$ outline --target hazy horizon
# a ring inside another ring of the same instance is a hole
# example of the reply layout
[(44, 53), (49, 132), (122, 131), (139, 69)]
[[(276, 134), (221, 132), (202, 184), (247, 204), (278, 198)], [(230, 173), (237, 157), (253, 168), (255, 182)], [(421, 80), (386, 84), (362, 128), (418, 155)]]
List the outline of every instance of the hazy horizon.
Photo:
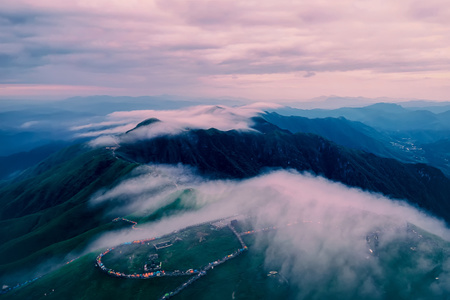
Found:
[(338, 1), (244, 0), (91, 0), (2, 0), (0, 6), (0, 255), (0, 295), (6, 299), (151, 299), (166, 299), (181, 292), (177, 299), (442, 299), (450, 294), (450, 4), (443, 0), (350, 0)]

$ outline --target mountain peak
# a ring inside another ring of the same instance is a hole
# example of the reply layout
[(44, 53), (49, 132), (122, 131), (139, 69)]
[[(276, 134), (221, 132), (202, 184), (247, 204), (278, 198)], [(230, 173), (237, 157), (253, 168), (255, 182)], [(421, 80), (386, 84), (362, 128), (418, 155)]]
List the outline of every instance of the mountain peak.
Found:
[(129, 133), (141, 127), (146, 126), (159, 122), (162, 122), (159, 119), (155, 118), (149, 118), (145, 120), (136, 125), (133, 129), (127, 131), (126, 133)]

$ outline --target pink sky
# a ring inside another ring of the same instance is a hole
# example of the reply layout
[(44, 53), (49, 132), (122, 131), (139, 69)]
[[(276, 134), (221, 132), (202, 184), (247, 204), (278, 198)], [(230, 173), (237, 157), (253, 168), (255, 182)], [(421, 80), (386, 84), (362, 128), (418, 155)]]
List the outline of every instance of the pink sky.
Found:
[(412, 1), (408, 0), (312, 1), (264, 0), (252, 1), (218, 0), (151, 0), (83, 0), (73, 1), (39, 0), (4, 0), (0, 7), (0, 97), (49, 98), (100, 94), (137, 96), (142, 95), (172, 94), (191, 97), (243, 97), (255, 100), (301, 100), (326, 95), (431, 99), (436, 100), (450, 100), (450, 6), (446, 0)]

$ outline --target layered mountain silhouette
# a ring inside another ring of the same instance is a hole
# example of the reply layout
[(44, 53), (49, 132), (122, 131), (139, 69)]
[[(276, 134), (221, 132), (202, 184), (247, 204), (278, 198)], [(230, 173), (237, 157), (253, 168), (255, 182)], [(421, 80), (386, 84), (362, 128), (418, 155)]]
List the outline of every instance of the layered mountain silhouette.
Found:
[[(220, 131), (216, 129), (187, 129), (178, 135), (163, 135), (147, 140), (138, 140), (121, 144), (119, 148), (113, 150), (104, 148), (92, 149), (82, 144), (63, 149), (17, 177), (14, 181), (0, 184), (0, 272), (5, 273), (26, 267), (34, 262), (53, 257), (81, 248), (98, 233), (112, 228), (111, 222), (102, 213), (105, 207), (90, 207), (88, 201), (99, 189), (112, 187), (125, 177), (137, 166), (150, 163), (183, 164), (195, 167), (204, 175), (213, 178), (239, 179), (252, 177), (274, 169), (290, 169), (322, 176), (331, 180), (350, 186), (400, 199), (421, 207), (450, 222), (450, 180), (439, 170), (424, 164), (411, 164), (388, 158), (383, 158), (367, 152), (342, 146), (316, 134), (294, 133), (280, 128), (260, 117), (255, 117), (253, 130), (241, 131)], [(159, 123), (153, 117), (138, 124), (137, 129)], [(135, 130), (123, 134), (129, 142)]]
[[(380, 127), (371, 127), (362, 122), (350, 120), (342, 116), (336, 117), (330, 117), (310, 118), (298, 116), (284, 116), (274, 112), (268, 112), (261, 115), (264, 119), (283, 129), (288, 130), (293, 133), (311, 133), (319, 135), (339, 144), (353, 149), (362, 150), (383, 157), (390, 158), (409, 163), (424, 163), (435, 167), (443, 171), (446, 176), (450, 178), (450, 172), (448, 138), (450, 131), (445, 129), (446, 125), (438, 121), (436, 124), (438, 129), (419, 130), (418, 127), (427, 125), (418, 121), (412, 126), (407, 125), (414, 121), (410, 120), (405, 125), (402, 117), (397, 119), (395, 114), (391, 113), (389, 117), (385, 113), (383, 118), (388, 118), (388, 123), (400, 122), (397, 130), (387, 130)], [(333, 115), (340, 112), (345, 112), (357, 110), (353, 108), (339, 110), (321, 111), (325, 115)], [(367, 116), (373, 108), (357, 108), (358, 112)], [(410, 111), (394, 105), (399, 113), (408, 115)], [(354, 117), (354, 112), (347, 117)], [(387, 109), (389, 105), (381, 106)], [(433, 114), (427, 111), (426, 115)]]
[(332, 118), (344, 117), (349, 120), (362, 122), (367, 125), (378, 129), (394, 131), (401, 130), (409, 131), (420, 130), (450, 130), (450, 111), (439, 112), (435, 113), (424, 109), (407, 109), (397, 104), (387, 103), (378, 103), (366, 107), (350, 108), (341, 108), (332, 110), (322, 109), (315, 109), (307, 110), (285, 107), (275, 110), (278, 114), (300, 116), (310, 118), (319, 118), (334, 117)]
[(268, 169), (286, 168), (307, 172), (369, 191), (376, 192), (398, 199), (406, 199), (440, 216), (450, 220), (448, 195), (450, 195), (450, 180), (438, 169), (422, 164), (412, 164), (402, 163), (394, 159), (382, 158), (370, 153), (351, 149), (336, 144), (315, 134), (293, 133), (283, 130), (261, 118), (253, 118), (254, 128), (260, 132), (242, 131), (220, 131), (215, 129), (186, 131), (176, 136), (162, 136), (149, 140), (123, 144), (115, 151), (119, 158), (136, 163), (158, 163), (175, 164), (180, 163), (194, 166), (207, 175), (219, 178), (244, 178), (255, 176)]

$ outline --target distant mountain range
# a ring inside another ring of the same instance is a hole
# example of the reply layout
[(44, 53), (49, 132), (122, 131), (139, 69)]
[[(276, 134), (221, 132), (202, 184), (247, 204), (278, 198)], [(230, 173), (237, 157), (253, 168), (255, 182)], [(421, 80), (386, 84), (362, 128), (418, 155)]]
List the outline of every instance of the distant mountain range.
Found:
[(265, 119), (275, 124), (281, 128), (286, 129), (294, 133), (300, 132), (317, 134), (344, 146), (365, 151), (384, 157), (393, 158), (405, 162), (425, 163), (441, 169), (446, 175), (450, 177), (450, 149), (447, 141), (450, 135), (450, 110), (434, 113), (428, 110), (416, 110), (405, 108), (395, 104), (380, 103), (369, 106), (358, 108), (342, 108), (334, 110), (300, 110), (286, 107), (274, 110), (264, 115)]
[[(426, 210), (450, 223), (450, 111), (444, 106), (416, 108), (424, 103), (411, 103), (410, 107), (381, 103), (364, 107), (329, 110), (305, 110), (287, 107), (269, 110), (251, 119), (252, 129), (222, 131), (215, 129), (188, 129), (174, 135), (161, 134), (151, 139), (132, 139), (136, 131), (159, 124), (158, 116), (144, 120), (133, 129), (118, 135), (126, 138), (118, 145), (93, 149), (86, 143), (89, 139), (75, 139), (75, 132), (70, 127), (92, 120), (101, 121), (103, 115), (118, 109), (164, 109), (192, 105), (191, 101), (180, 103), (173, 99), (132, 98), (125, 97), (113, 98), (74, 98), (49, 110), (27, 109), (0, 113), (0, 141), (4, 146), (0, 155), (0, 239), (0, 274), (6, 274), (25, 269), (36, 262), (56, 257), (62, 258), (69, 252), (83, 249), (93, 237), (102, 232), (121, 228), (103, 214), (114, 202), (93, 207), (88, 200), (101, 189), (110, 188), (125, 178), (132, 176), (131, 171), (143, 164), (182, 164), (192, 166), (207, 178), (235, 180), (257, 176), (272, 170), (286, 169), (318, 175), (349, 186), (399, 199)], [(153, 220), (177, 210), (177, 194), (169, 203), (145, 220)]]
[(310, 118), (295, 116), (284, 116), (274, 112), (261, 115), (264, 119), (281, 128), (289, 131), (293, 133), (312, 133), (323, 137), (338, 144), (354, 149), (362, 150), (379, 156), (386, 157), (395, 158), (399, 160), (412, 162), (413, 158), (409, 159), (407, 155), (397, 147), (392, 145), (399, 142), (386, 132), (379, 131), (358, 121), (350, 121), (343, 117), (339, 117), (335, 118), (331, 117), (321, 118)]
[(282, 115), (289, 116), (300, 116), (308, 118), (322, 118), (331, 117), (335, 118), (342, 117), (352, 121), (362, 122), (367, 125), (378, 129), (394, 131), (435, 130), (446, 131), (450, 130), (450, 110), (446, 110), (438, 113), (434, 113), (424, 108), (420, 110), (405, 108), (397, 104), (387, 103), (378, 103), (369, 106), (361, 107), (348, 107), (330, 110), (324, 109), (313, 109), (309, 110), (286, 107), (274, 110), (276, 112)]
[(295, 102), (283, 102), (284, 105), (302, 109), (326, 109), (331, 110), (346, 107), (351, 108), (364, 107), (379, 103), (392, 103), (400, 105), (403, 107), (414, 110), (428, 110), (437, 113), (449, 110), (450, 106), (450, 101), (437, 101), (414, 99), (403, 99), (384, 97), (373, 98), (363, 97), (351, 97), (329, 96), (320, 96), (307, 101)]
[[(450, 221), (450, 180), (437, 169), (423, 164), (405, 164), (393, 159), (381, 158), (372, 154), (343, 147), (315, 134), (293, 133), (283, 130), (257, 116), (253, 121), (259, 133), (250, 131), (188, 130), (176, 136), (162, 136), (148, 140), (124, 144), (113, 152), (107, 149), (92, 150), (82, 145), (65, 148), (22, 174), (12, 183), (3, 183), (0, 187), (0, 244), (0, 270), (4, 273), (11, 269), (22, 268), (33, 261), (56, 255), (62, 255), (69, 250), (81, 248), (87, 239), (109, 224), (109, 220), (103, 219), (101, 212), (105, 207), (89, 208), (87, 201), (97, 189), (110, 186), (140, 164), (155, 163), (176, 164), (180, 163), (196, 167), (205, 175), (216, 178), (244, 178), (258, 175), (270, 169), (285, 168), (320, 175), (347, 185), (385, 194), (394, 198), (405, 199)], [(139, 126), (151, 126), (156, 120), (142, 122)]]
[(181, 97), (167, 95), (134, 97), (122, 96), (112, 96), (98, 95), (100, 96), (76, 97), (55, 101), (0, 100), (0, 107), (0, 152), (0, 156), (7, 156), (21, 152), (26, 152), (40, 146), (59, 141), (72, 141), (75, 133), (72, 128), (102, 119), (108, 114), (118, 111), (143, 110), (171, 110), (209, 103), (226, 103), (230, 105), (242, 105), (245, 101), (238, 99), (194, 99), (186, 100)]

